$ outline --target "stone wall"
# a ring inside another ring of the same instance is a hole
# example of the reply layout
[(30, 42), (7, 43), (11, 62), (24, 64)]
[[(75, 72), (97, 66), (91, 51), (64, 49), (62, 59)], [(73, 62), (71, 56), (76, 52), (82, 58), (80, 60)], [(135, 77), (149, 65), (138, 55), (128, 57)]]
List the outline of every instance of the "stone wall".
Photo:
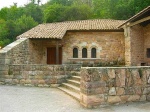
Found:
[(19, 39), (12, 43), (0, 50), (0, 82), (3, 82), (4, 78), (3, 76), (8, 73), (10, 63), (11, 64), (26, 64), (30, 62), (30, 57), (28, 49), (28, 39), (22, 38), (23, 39)]
[(130, 30), (131, 38), (131, 62), (133, 66), (141, 65), (141, 63), (144, 63), (144, 34), (143, 27), (139, 25), (134, 25), (136, 26), (131, 27), (131, 32)]
[(67, 81), (66, 80), (66, 78), (70, 77), (72, 74), (76, 74), (75, 73), (80, 71), (81, 66), (79, 65), (34, 65), (27, 64), (23, 65), (7, 65), (7, 71), (3, 72), (3, 74), (0, 74), (0, 84), (16, 85), (33, 86), (46, 87), (50, 87), (57, 86), (63, 82)]
[(146, 55), (147, 49), (148, 48), (150, 48), (150, 44), (149, 46), (150, 40), (149, 38), (150, 34), (150, 25), (144, 26), (142, 26), (138, 24), (139, 25), (131, 26), (133, 27), (128, 27), (124, 28), (125, 32), (124, 31), (125, 37), (125, 64), (129, 66), (134, 66), (141, 65), (141, 63), (145, 64), (146, 65), (150, 65), (150, 58), (147, 58), (147, 53)]
[(102, 105), (117, 104), (128, 102), (139, 101), (146, 101), (146, 100), (150, 101), (150, 67), (108, 67), (94, 68), (85, 67), (81, 68), (81, 92), (80, 96), (81, 100), (81, 104), (89, 108), (100, 106)]
[[(31, 60), (32, 58), (31, 63), (34, 64), (47, 64), (47, 48), (50, 47), (56, 47), (56, 40), (50, 39), (29, 39), (29, 50), (31, 54)], [(61, 41), (60, 42), (61, 44)]]
[[(118, 61), (123, 61), (124, 63), (124, 37), (123, 32), (115, 32), (115, 31), (110, 32), (94, 31), (89, 31), (91, 32), (85, 31), (81, 31), (83, 32), (77, 31), (73, 32), (70, 31), (64, 36), (63, 41), (63, 63), (70, 62), (70, 63), (74, 62), (81, 63), (85, 61), (86, 62), (91, 62), (92, 64), (92, 61), (99, 63), (99, 62), (102, 63)], [(78, 59), (73, 59), (73, 48), (76, 48), (74, 47), (78, 48), (79, 54)], [(91, 50), (92, 48), (96, 48), (97, 52), (96, 58), (98, 59), (92, 60), (91, 55)], [(82, 50), (83, 48), (87, 48), (87, 60), (82, 59)]]
[(0, 51), (0, 64), (28, 64), (32, 61), (29, 60), (31, 59), (30, 57), (29, 48), (28, 39), (24, 38), (20, 39), (19, 39), (8, 45), (2, 49)]
[(150, 64), (150, 58), (147, 58), (146, 52), (147, 48), (150, 48), (150, 37), (149, 39), (150, 35), (150, 24), (145, 27), (144, 28), (144, 62), (146, 62), (149, 66)]
[[(79, 31), (74, 32), (68, 31), (61, 41), (60, 39), (59, 42), (59, 46), (63, 47), (62, 48), (62, 63), (64, 64), (83, 63), (83, 62), (90, 63), (104, 63), (109, 62), (111, 63), (116, 62), (118, 61), (123, 63), (124, 65), (124, 39), (123, 32), (111, 32), (91, 31), (87, 31), (77, 32)], [(29, 50), (31, 54), (31, 63), (34, 64), (46, 64), (47, 62), (47, 48), (50, 47), (56, 47), (56, 40), (52, 39), (30, 39), (29, 42), (30, 49)], [(73, 59), (73, 48), (76, 47), (77, 47), (79, 51), (79, 58), (77, 59)], [(82, 59), (82, 48), (87, 48), (88, 54), (88, 55), (87, 59)], [(96, 48), (97, 52), (96, 59), (91, 58), (91, 50), (93, 47)]]

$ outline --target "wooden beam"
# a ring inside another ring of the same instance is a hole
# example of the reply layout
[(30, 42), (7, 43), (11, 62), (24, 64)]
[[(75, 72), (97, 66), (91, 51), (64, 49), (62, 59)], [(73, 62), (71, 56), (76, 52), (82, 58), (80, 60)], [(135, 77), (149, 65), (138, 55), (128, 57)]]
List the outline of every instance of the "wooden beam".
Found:
[(56, 64), (59, 64), (59, 41), (57, 39), (56, 44)]
[(147, 17), (142, 19), (135, 22), (129, 24), (129, 26), (133, 26), (137, 24), (141, 23), (145, 21), (150, 20), (150, 16)]

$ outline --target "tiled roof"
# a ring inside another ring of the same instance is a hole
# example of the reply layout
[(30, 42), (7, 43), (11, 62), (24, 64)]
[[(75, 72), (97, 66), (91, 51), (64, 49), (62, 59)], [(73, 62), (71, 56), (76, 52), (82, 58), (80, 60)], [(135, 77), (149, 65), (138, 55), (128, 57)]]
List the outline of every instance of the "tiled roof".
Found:
[(126, 21), (121, 20), (117, 20), (103, 19), (97, 19), (93, 20), (84, 20), (72, 21), (60, 22), (54, 23), (40, 24), (37, 26), (26, 32), (21, 35), (20, 35), (16, 38), (49, 38), (62, 39), (66, 32), (66, 31), (83, 30), (121, 30), (117, 27), (120, 25), (124, 23)]

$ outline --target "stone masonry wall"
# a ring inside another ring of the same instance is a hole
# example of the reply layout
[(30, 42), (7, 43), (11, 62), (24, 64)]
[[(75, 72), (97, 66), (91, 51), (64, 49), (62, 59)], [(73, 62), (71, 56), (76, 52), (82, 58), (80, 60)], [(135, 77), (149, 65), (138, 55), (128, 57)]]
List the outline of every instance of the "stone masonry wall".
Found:
[(81, 69), (81, 88), (80, 86), (81, 91), (80, 96), (81, 100), (81, 104), (88, 108), (97, 107), (102, 105), (117, 104), (128, 102), (139, 101), (146, 101), (146, 100), (150, 101), (150, 67), (105, 67), (93, 68), (88, 67), (84, 67), (82, 68)]
[[(60, 39), (59, 42), (59, 46), (63, 47), (62, 48), (62, 63), (65, 64), (81, 63), (85, 62), (90, 63), (102, 63), (118, 61), (124, 63), (124, 39), (123, 32), (107, 32), (93, 31), (87, 32), (89, 31), (76, 32), (78, 31), (74, 32), (68, 31), (61, 41)], [(48, 39), (30, 39), (29, 42), (29, 50), (31, 54), (31, 63), (34, 64), (46, 64), (47, 62), (47, 48), (50, 47), (56, 47), (56, 40)], [(77, 59), (73, 59), (73, 48), (76, 47), (77, 47), (79, 51), (79, 58)], [(87, 48), (88, 52), (88, 56), (87, 59), (82, 59), (82, 48)], [(92, 59), (91, 56), (91, 50), (94, 46), (95, 49), (96, 47), (97, 53), (96, 59)]]
[(131, 27), (130, 35), (131, 33), (130, 37), (131, 35), (131, 62), (132, 64), (130, 65), (134, 66), (141, 65), (141, 63), (144, 63), (144, 34), (143, 27), (139, 25), (134, 25), (136, 26)]
[(28, 49), (28, 39), (22, 38), (23, 39), (19, 39), (12, 43), (0, 50), (0, 82), (4, 80), (3, 75), (7, 74), (9, 69), (9, 65), (12, 64), (26, 64), (30, 62), (30, 57)]
[(63, 82), (65, 82), (67, 78), (76, 73), (80, 71), (81, 66), (79, 65), (38, 65), (40, 64), (36, 65), (24, 64), (26, 65), (8, 65), (7, 67), (7, 71), (6, 71), (2, 74), (4, 75), (0, 74), (0, 84), (13, 85), (33, 86), (46, 87), (52, 87), (57, 86)]
[[(62, 41), (63, 45), (63, 63), (71, 63), (75, 62), (77, 63), (88, 62), (93, 63), (94, 60), (94, 63), (104, 63), (109, 62), (120, 61), (124, 62), (124, 54), (125, 50), (124, 45), (124, 37), (123, 32), (110, 32), (92, 31), (89, 32), (87, 31), (77, 32), (79, 31), (74, 32), (68, 31), (64, 37)], [(92, 48), (96, 48), (97, 52), (96, 58), (98, 58), (92, 60), (91, 55), (91, 50)], [(78, 59), (73, 59), (73, 48), (76, 48), (74, 47), (78, 48), (78, 55), (79, 53)], [(87, 58), (86, 60), (82, 59), (82, 48), (87, 48)]]
[(149, 39), (150, 35), (150, 24), (145, 27), (144, 28), (144, 60), (149, 66), (150, 64), (150, 58), (147, 58), (146, 52), (147, 48), (150, 48), (150, 37)]
[(30, 56), (28, 43), (28, 39), (24, 38), (20, 39), (19, 39), (8, 45), (7, 46), (0, 50), (0, 64), (29, 64), (30, 62)]
[(42, 39), (44, 40), (40, 39), (30, 39), (29, 42), (29, 50), (31, 54), (31, 59), (32, 59), (31, 63), (34, 64), (47, 64), (47, 48), (50, 47), (56, 47), (56, 40), (48, 39)]

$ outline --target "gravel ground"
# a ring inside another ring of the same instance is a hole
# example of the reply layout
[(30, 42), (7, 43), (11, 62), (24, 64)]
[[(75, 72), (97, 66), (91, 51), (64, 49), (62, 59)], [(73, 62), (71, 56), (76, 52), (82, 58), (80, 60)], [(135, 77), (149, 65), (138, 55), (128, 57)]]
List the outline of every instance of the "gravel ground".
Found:
[(95, 109), (87, 109), (80, 106), (79, 102), (78, 102), (71, 97), (56, 88), (44, 88), (30, 87), (10, 86), (4, 86), (0, 85), (0, 112), (150, 112), (150, 102), (140, 102), (124, 104), (112, 106), (103, 107)]

